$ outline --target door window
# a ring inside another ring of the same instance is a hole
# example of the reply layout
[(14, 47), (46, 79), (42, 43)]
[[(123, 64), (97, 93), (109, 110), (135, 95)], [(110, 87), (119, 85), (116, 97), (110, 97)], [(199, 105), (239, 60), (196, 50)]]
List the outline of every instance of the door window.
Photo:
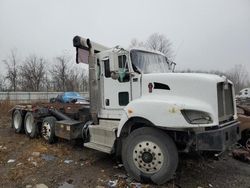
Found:
[(119, 56), (118, 57), (118, 63), (119, 71), (118, 69), (119, 76), (118, 81), (121, 82), (128, 82), (130, 78), (129, 73), (127, 59), (126, 55), (121, 55)]
[(110, 67), (110, 63), (109, 59), (105, 59), (103, 60), (104, 64), (104, 74), (106, 78), (110, 78), (111, 76)]

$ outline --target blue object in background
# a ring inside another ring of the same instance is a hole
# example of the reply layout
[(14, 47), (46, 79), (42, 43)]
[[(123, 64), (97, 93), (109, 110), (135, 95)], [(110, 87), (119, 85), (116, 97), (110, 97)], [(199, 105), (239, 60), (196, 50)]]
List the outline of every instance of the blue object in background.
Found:
[(79, 93), (75, 92), (65, 92), (63, 93), (58, 95), (56, 99), (57, 102), (66, 103), (77, 102), (86, 101), (86, 98), (81, 96)]

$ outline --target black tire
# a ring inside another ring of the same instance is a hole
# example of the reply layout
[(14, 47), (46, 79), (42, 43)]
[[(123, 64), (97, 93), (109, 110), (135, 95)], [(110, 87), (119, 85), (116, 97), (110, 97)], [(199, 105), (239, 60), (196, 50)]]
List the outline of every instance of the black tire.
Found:
[(16, 133), (21, 133), (23, 130), (23, 118), (22, 114), (20, 110), (15, 110), (12, 115), (12, 126), (14, 129)]
[(250, 151), (250, 130), (246, 130), (244, 131), (243, 131), (241, 140), (240, 141), (241, 145), (245, 147), (246, 149)]
[(125, 168), (128, 173), (136, 180), (142, 182), (148, 182), (150, 181), (159, 185), (164, 183), (170, 180), (174, 175), (178, 165), (178, 154), (176, 146), (172, 139), (164, 132), (154, 128), (145, 127), (137, 129), (130, 134), (126, 139), (124, 144), (122, 147), (122, 160)]
[(38, 127), (34, 118), (34, 116), (32, 112), (27, 112), (24, 119), (24, 128), (26, 135), (30, 137), (31, 138), (33, 138), (37, 137), (39, 130), (38, 132)]
[(55, 123), (57, 120), (55, 117), (51, 116), (44, 118), (41, 129), (42, 137), (50, 144), (52, 144), (56, 142), (57, 141), (57, 137), (55, 135)]

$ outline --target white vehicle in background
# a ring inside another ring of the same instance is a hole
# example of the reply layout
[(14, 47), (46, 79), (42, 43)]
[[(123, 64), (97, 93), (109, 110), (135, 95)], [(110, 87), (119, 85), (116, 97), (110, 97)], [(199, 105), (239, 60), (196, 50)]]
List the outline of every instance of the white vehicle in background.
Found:
[[(82, 106), (77, 115), (78, 119), (72, 120), (60, 111), (52, 109), (48, 106), (40, 108), (30, 107), (26, 115), (26, 108), (14, 108), (13, 113), (13, 126), (17, 133), (22, 117), (24, 121), (24, 127), (28, 127), (26, 132), (32, 131), (35, 126), (28, 118), (32, 119), (31, 114), (38, 118), (36, 122), (42, 122), (42, 136), (49, 141), (54, 141), (54, 137), (61, 137), (69, 140), (81, 137), (84, 142), (84, 146), (121, 157), (125, 168), (130, 175), (138, 181), (151, 181), (157, 184), (162, 184), (172, 178), (178, 166), (178, 152), (203, 151), (209, 151), (222, 152), (234, 144), (240, 139), (239, 124), (237, 117), (233, 83), (224, 77), (206, 74), (180, 73), (173, 73), (174, 63), (169, 62), (167, 58), (160, 52), (138, 49), (130, 49), (126, 50), (120, 47), (108, 48), (84, 38), (77, 36), (73, 38), (73, 44), (76, 49), (76, 63), (89, 63), (89, 79), (90, 101), (89, 106)], [(73, 106), (65, 108), (65, 112), (73, 110)]]
[(250, 88), (246, 88), (244, 89), (243, 89), (240, 91), (238, 96), (236, 97), (239, 99), (245, 99), (250, 98)]

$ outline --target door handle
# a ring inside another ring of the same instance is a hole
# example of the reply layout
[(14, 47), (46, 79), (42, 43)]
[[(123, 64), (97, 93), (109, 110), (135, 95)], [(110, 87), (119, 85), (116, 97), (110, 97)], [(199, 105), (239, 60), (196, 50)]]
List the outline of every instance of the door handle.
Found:
[(109, 106), (110, 104), (110, 103), (109, 99), (106, 99), (105, 102), (106, 106)]
[(133, 82), (137, 82), (138, 80), (138, 78), (133, 78)]

